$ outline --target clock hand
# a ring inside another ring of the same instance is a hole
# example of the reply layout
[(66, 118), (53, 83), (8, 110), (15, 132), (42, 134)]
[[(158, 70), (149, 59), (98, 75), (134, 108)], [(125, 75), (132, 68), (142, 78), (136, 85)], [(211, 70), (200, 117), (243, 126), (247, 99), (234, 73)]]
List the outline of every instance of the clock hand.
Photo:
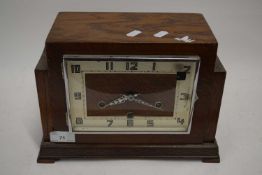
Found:
[(132, 95), (128, 95), (128, 101), (134, 101), (136, 103), (144, 105), (150, 107), (157, 109), (160, 109), (161, 111), (161, 107), (158, 107), (147, 102), (139, 98), (138, 97), (139, 94), (136, 94)]
[(160, 107), (156, 107), (156, 106), (149, 103), (141, 99), (136, 99), (138, 98), (134, 99), (134, 102), (138, 103), (139, 104), (140, 104), (150, 107), (157, 109), (161, 109), (160, 110), (162, 109)]
[(139, 95), (137, 94), (133, 94), (135, 95), (129, 94), (131, 95), (123, 95), (120, 97), (116, 99), (115, 99), (112, 101), (106, 104), (104, 101), (100, 101), (98, 104), (99, 107), (101, 108), (105, 108), (116, 105), (122, 104), (126, 102), (127, 101), (132, 101)]
[(98, 104), (99, 107), (101, 108), (105, 108), (116, 105), (125, 103), (128, 99), (128, 96), (126, 95), (122, 95), (122, 96), (116, 99), (115, 99), (112, 101), (106, 104), (105, 103), (104, 101), (100, 101)]
[(143, 100), (138, 98), (139, 94), (131, 94), (129, 95), (123, 95), (120, 97), (106, 104), (105, 103), (104, 101), (100, 101), (98, 104), (99, 107), (104, 109), (105, 108), (112, 106), (113, 106), (125, 103), (127, 101), (133, 102), (144, 105), (150, 107), (157, 109), (160, 109), (161, 111), (161, 107), (158, 107), (147, 102)]

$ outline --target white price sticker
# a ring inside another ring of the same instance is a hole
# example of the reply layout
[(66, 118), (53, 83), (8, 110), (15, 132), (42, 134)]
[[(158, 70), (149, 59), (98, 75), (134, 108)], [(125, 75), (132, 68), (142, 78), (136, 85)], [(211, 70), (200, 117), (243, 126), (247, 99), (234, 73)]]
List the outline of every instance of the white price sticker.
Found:
[(54, 131), (50, 132), (50, 141), (53, 142), (75, 142), (75, 134), (71, 132), (61, 131)]

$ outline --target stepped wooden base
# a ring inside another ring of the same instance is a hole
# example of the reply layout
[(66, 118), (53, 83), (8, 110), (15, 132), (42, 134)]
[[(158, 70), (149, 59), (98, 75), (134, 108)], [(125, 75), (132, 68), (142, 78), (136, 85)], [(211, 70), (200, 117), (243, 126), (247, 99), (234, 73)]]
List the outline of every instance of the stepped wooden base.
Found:
[(37, 161), (39, 163), (53, 163), (60, 159), (71, 159), (75, 158), (79, 159), (96, 158), (110, 159), (115, 158), (124, 158), (161, 159), (199, 159), (203, 162), (210, 163), (219, 163), (220, 161), (219, 155), (218, 146), (216, 142), (210, 143), (197, 144), (177, 145), (130, 145), (108, 144), (104, 145), (100, 144), (86, 144), (66, 143), (62, 143), (42, 142), (39, 154)]

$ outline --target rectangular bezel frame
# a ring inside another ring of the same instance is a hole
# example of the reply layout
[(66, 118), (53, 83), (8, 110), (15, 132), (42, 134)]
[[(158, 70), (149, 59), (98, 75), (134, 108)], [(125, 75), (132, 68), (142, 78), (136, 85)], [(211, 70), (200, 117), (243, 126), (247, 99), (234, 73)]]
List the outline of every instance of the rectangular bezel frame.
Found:
[[(62, 68), (63, 76), (65, 83), (66, 96), (67, 114), (66, 113), (67, 119), (67, 123), (69, 128), (69, 132), (72, 132), (76, 134), (120, 134), (118, 133), (125, 134), (190, 134), (191, 128), (194, 109), (194, 104), (195, 102), (198, 98), (196, 92), (199, 72), (200, 66), (200, 58), (199, 56), (195, 56), (186, 55), (188, 56), (171, 55), (173, 56), (167, 55), (163, 55), (159, 56), (153, 55), (64, 55), (63, 58)], [(176, 61), (195, 61), (197, 64), (194, 82), (193, 86), (193, 90), (192, 94), (193, 94), (191, 103), (192, 103), (190, 111), (190, 117), (188, 126), (187, 131), (73, 131), (72, 127), (72, 123), (70, 115), (68, 111), (70, 110), (70, 105), (68, 84), (68, 80), (66, 68), (66, 61), (84, 61), (82, 60), (89, 61), (98, 61), (96, 60), (103, 61), (133, 61), (137, 60), (142, 61), (160, 61), (162, 62), (175, 60)]]

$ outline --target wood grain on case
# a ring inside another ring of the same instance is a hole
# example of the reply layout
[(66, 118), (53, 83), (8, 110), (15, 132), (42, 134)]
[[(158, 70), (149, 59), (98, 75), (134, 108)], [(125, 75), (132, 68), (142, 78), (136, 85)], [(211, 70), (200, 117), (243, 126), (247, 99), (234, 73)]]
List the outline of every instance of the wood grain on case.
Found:
[[(51, 58), (53, 53), (52, 48), (60, 56), (52, 59), (60, 59), (61, 54), (84, 54), (127, 55), (131, 54), (146, 55), (161, 55), (165, 52), (165, 55), (200, 55), (202, 59), (208, 59), (204, 62), (209, 62), (210, 66), (213, 67), (216, 58), (217, 42), (212, 32), (204, 18), (201, 14), (173, 13), (98, 13), (64, 12), (59, 13), (46, 40), (47, 56)], [(125, 34), (135, 29), (138, 29), (144, 32), (136, 37), (127, 37)], [(188, 36), (195, 41), (191, 43), (187, 43), (175, 40), (176, 37)], [(170, 33), (162, 38), (153, 37), (153, 34), (162, 30), (166, 30)]]
[[(75, 12), (60, 12), (58, 15), (47, 38), (47, 43), (51, 42), (76, 43), (103, 43), (106, 41), (109, 43), (172, 43), (170, 44), (181, 43), (180, 41), (173, 39), (177, 37), (182, 37), (187, 35), (195, 41), (191, 44), (205, 43), (203, 44), (210, 43), (216, 44), (216, 40), (211, 30), (207, 24), (204, 18), (201, 14), (179, 13), (116, 13), (108, 12), (110, 13), (100, 12), (89, 13)], [(127, 37), (126, 34), (136, 29), (143, 32), (135, 37)], [(153, 37), (153, 35), (160, 31), (167, 31), (170, 33), (162, 38)]]

